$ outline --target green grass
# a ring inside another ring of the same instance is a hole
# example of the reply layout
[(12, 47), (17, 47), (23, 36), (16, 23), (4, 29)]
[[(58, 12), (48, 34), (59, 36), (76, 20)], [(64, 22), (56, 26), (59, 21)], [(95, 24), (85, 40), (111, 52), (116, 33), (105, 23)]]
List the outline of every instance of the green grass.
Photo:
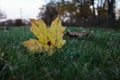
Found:
[[(79, 39), (74, 38), (64, 37), (67, 41), (65, 45), (60, 49), (55, 52), (52, 56), (43, 55), (42, 53), (38, 54), (40, 53), (33, 54), (20, 44), (20, 42), (27, 40), (31, 38), (35, 38), (33, 34), (30, 32), (28, 27), (22, 27), (20, 28), (15, 27), (11, 28), (7, 31), (0, 30), (0, 80), (119, 80), (120, 78), (120, 30), (104, 29), (87, 28), (92, 33), (87, 37), (86, 37)], [(67, 28), (70, 29), (68, 30), (81, 32), (87, 30), (83, 28)]]

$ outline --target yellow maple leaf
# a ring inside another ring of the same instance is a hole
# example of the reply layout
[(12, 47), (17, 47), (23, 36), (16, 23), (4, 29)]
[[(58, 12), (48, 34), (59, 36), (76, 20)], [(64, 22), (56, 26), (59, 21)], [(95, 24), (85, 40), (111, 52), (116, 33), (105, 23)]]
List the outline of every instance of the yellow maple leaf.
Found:
[(38, 52), (48, 52), (50, 56), (57, 48), (60, 48), (64, 45), (66, 41), (64, 40), (63, 39), (63, 33), (65, 29), (65, 27), (62, 27), (61, 22), (60, 18), (59, 20), (59, 15), (52, 23), (50, 28), (47, 28), (46, 25), (42, 19), (39, 20), (31, 19), (31, 25), (32, 25), (30, 29), (30, 31), (34, 33), (34, 34), (38, 39), (39, 40), (33, 39), (31, 39), (23, 42), (21, 43), (31, 51)]

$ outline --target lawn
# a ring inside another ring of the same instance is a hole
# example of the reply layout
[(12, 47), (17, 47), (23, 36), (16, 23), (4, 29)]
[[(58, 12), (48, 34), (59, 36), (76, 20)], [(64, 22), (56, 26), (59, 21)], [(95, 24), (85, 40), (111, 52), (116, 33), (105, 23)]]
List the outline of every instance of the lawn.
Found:
[(71, 38), (64, 36), (64, 38), (67, 41), (65, 45), (60, 49), (59, 49), (51, 56), (46, 55), (42, 53), (36, 53), (34, 54), (28, 51), (25, 47), (20, 44), (20, 42), (27, 40), (31, 38), (35, 38), (33, 34), (29, 31), (29, 27), (12, 27), (7, 31), (0, 30), (0, 80), (119, 80), (120, 78), (120, 30), (105, 29), (87, 28), (88, 29), (82, 28), (72, 28), (68, 27), (67, 29), (71, 31), (76, 31), (81, 32), (87, 30), (89, 30), (91, 34), (89, 36), (79, 39), (75, 38)]

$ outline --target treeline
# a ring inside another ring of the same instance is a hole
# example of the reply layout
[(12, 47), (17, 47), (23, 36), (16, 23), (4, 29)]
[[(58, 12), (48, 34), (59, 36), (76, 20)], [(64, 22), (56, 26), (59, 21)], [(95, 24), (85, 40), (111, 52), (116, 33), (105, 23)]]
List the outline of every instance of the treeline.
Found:
[(64, 25), (73, 26), (100, 26), (109, 27), (115, 25), (115, 24), (120, 25), (119, 22), (120, 24), (120, 18), (116, 19), (116, 14), (115, 9), (116, 9), (115, 5), (116, 7), (116, 1), (118, 0), (50, 0), (50, 2), (46, 5), (45, 5), (39, 9), (42, 11), (39, 13), (38, 17), (44, 19), (44, 20), (48, 25), (52, 23), (51, 22), (55, 17), (55, 16), (59, 14), (62, 20)]
[(30, 22), (29, 21), (24, 19), (25, 20), (19, 19), (9, 19), (3, 22), (0, 22), (0, 26), (29, 26), (30, 24)]

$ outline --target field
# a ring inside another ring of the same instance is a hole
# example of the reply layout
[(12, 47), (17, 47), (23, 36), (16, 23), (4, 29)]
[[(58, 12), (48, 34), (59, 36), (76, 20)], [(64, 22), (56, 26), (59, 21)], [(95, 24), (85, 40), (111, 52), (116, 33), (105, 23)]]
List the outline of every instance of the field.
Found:
[[(104, 29), (87, 28), (90, 32), (91, 33), (89, 36), (81, 38), (81, 39), (74, 38), (70, 38), (65, 36), (64, 37), (67, 41), (65, 45), (60, 49), (59, 49), (51, 56), (45, 55), (42, 53), (38, 53), (34, 54), (28, 51), (25, 47), (20, 44), (20, 42), (27, 40), (31, 38), (35, 38), (35, 36), (29, 31), (29, 27), (19, 27), (21, 28), (16, 27), (12, 27), (7, 31), (0, 30), (0, 80), (119, 80), (120, 78), (120, 30)], [(76, 31), (81, 32), (86, 30), (85, 28), (72, 28), (68, 27), (67, 29), (71, 31)]]

